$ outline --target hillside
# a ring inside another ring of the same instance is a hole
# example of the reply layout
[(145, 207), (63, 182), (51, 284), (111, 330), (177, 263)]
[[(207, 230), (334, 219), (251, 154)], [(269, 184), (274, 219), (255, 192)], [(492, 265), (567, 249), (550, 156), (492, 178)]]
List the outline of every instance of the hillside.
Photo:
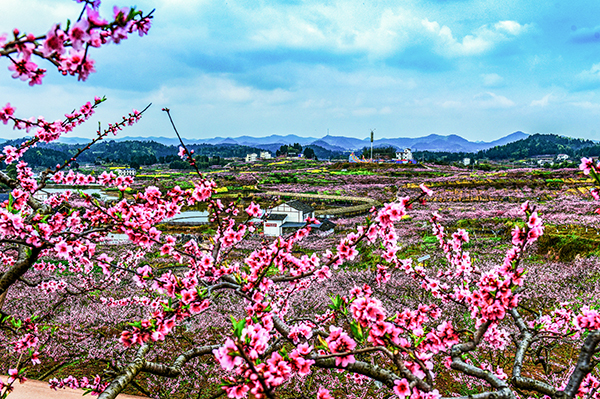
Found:
[(589, 148), (593, 152), (593, 147), (598, 147), (592, 140), (577, 139), (551, 134), (534, 134), (526, 138), (478, 152), (475, 158), (487, 158), (493, 160), (518, 159), (523, 159), (543, 155), (549, 155), (566, 154), (572, 157), (580, 156), (584, 150)]
[[(157, 163), (169, 163), (179, 159), (178, 152), (178, 146), (162, 144), (154, 141), (117, 141), (112, 140), (95, 143), (91, 148), (80, 155), (77, 161), (81, 163), (94, 163), (113, 162), (121, 164), (128, 164), (149, 165)], [(75, 154), (82, 144), (70, 144), (53, 142), (49, 144), (41, 143), (26, 152), (22, 159), (34, 167), (51, 167), (63, 163)], [(224, 144), (217, 145), (203, 144), (193, 144), (189, 146), (197, 157), (216, 157), (221, 158), (244, 157), (249, 153), (259, 153), (262, 149), (234, 144), (230, 145)], [(7, 141), (3, 144), (18, 146), (24, 139)]]
[[(304, 147), (312, 144), (334, 152), (346, 152), (357, 151), (366, 146), (370, 146), (370, 138), (359, 139), (354, 137), (327, 135), (321, 138), (305, 137), (294, 135), (272, 135), (264, 137), (258, 137), (244, 136), (223, 138), (219, 137), (196, 139), (183, 139), (187, 144), (236, 145), (263, 149), (274, 152), (282, 145), (287, 145), (298, 143)], [(373, 145), (377, 147), (387, 147), (391, 146), (401, 150), (405, 148), (410, 148), (415, 151), (476, 152), (525, 138), (529, 135), (525, 133), (518, 131), (494, 141), (488, 142), (472, 142), (456, 134), (446, 135), (431, 134), (427, 136), (414, 138), (407, 137), (385, 138), (375, 139)], [(115, 138), (115, 142), (133, 141), (144, 142), (154, 142), (169, 146), (179, 146), (177, 138), (163, 137), (125, 137)], [(66, 136), (59, 139), (60, 143), (71, 144), (88, 143), (87, 139)]]

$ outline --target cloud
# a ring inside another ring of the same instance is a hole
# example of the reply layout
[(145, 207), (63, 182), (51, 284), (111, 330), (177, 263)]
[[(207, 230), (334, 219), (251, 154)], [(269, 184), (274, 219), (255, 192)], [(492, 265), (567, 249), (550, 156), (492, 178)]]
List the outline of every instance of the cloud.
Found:
[(476, 37), (472, 35), (466, 35), (461, 42), (457, 41), (454, 37), (450, 28), (446, 26), (440, 26), (438, 22), (430, 21), (426, 18), (421, 21), (423, 26), (433, 37), (435, 41), (436, 51), (448, 56), (459, 56), (479, 54), (491, 48), (493, 43), (486, 40), (480, 37)]
[(483, 85), (484, 87), (495, 88), (503, 86), (503, 84), (504, 78), (499, 75), (495, 73), (492, 73), (488, 74), (482, 74), (481, 76), (483, 80)]
[(600, 111), (600, 104), (596, 103), (593, 103), (589, 101), (579, 101), (581, 102), (576, 102), (570, 103), (573, 105), (579, 108), (580, 108), (593, 111)]
[(482, 93), (474, 96), (474, 104), (480, 108), (487, 109), (492, 109), (509, 108), (515, 106), (515, 103), (509, 99), (503, 96), (490, 92)]
[(536, 106), (543, 107), (547, 106), (551, 97), (551, 93), (549, 93), (541, 99), (539, 100), (533, 100), (530, 105), (531, 106)]
[(498, 43), (509, 40), (526, 32), (530, 29), (530, 25), (522, 25), (515, 21), (501, 21), (492, 25), (484, 25), (475, 30), (472, 34), (465, 35), (461, 41), (455, 38), (451, 30), (448, 26), (442, 26), (437, 22), (429, 20), (426, 18), (421, 21), (423, 26), (429, 34), (433, 36), (435, 44), (435, 48), (437, 52), (448, 57), (470, 56), (482, 54), (489, 51)]
[(531, 25), (520, 25), (517, 21), (504, 20), (506, 21), (501, 21), (494, 24), (494, 27), (497, 32), (503, 32), (509, 35), (517, 36), (525, 32), (530, 29)]
[(589, 70), (585, 70), (576, 75), (575, 80), (575, 88), (578, 90), (592, 90), (600, 87), (600, 63), (596, 64), (593, 64)]

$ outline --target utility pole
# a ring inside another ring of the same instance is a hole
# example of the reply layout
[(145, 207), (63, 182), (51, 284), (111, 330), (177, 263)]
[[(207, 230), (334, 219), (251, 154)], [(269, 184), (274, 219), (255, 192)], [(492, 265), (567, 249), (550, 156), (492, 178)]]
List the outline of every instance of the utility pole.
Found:
[(371, 164), (373, 161), (373, 148), (374, 134), (374, 130), (376, 129), (372, 129), (371, 132), (371, 139), (370, 137), (371, 145)]

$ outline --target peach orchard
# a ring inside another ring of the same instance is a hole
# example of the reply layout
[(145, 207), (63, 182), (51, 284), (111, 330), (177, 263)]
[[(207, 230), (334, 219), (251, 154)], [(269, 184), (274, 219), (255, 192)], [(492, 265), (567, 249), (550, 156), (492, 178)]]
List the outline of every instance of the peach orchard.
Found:
[[(594, 304), (574, 297), (565, 302), (526, 304), (522, 302), (537, 286), (528, 280), (525, 254), (545, 230), (534, 203), (525, 201), (518, 210), (523, 218), (512, 229), (510, 245), (493, 266), (478, 267), (464, 247), (470, 239), (466, 230), (447, 231), (437, 213), (431, 213), (430, 223), (442, 256), (433, 264), (399, 256), (398, 225), (414, 206), (424, 206), (431, 190), (421, 184), (421, 193), (414, 198), (403, 197), (371, 211), (364, 224), (324, 252), (298, 255), (294, 250), (311, 231), (307, 226), (288, 236), (263, 240), (243, 259), (234, 252), (256, 228), (249, 220), (263, 214), (257, 203), (241, 208), (212, 197), (217, 185), (197, 171), (193, 189), (145, 187), (130, 198), (106, 201), (70, 189), (41, 201), (34, 195), (51, 183), (71, 186), (97, 184), (125, 191), (134, 180), (107, 171), (98, 176), (75, 172), (67, 167), (96, 142), (139, 121), (144, 112), (134, 111), (102, 130), (71, 159), (36, 176), (21, 157), (39, 143), (55, 141), (89, 119), (105, 99), (97, 97), (56, 121), (18, 116), (16, 107), (8, 103), (0, 108), (0, 122), (31, 137), (17, 146), (4, 146), (0, 161), (16, 167), (16, 176), (0, 170), (0, 182), (9, 187), (10, 197), (0, 205), (0, 344), (2, 351), (0, 398), (9, 397), (14, 386), (45, 365), (50, 389), (82, 388), (101, 398), (112, 398), (130, 386), (155, 397), (228, 397), (232, 398), (319, 397), (389, 397), (433, 399), (452, 397), (483, 399), (598, 397), (597, 371), (600, 316)], [(148, 32), (153, 15), (131, 8), (114, 8), (110, 20), (100, 16), (100, 0), (78, 0), (83, 10), (76, 21), (46, 27), (40, 34), (15, 31), (0, 36), (0, 55), (14, 78), (40, 85), (47, 71), (39, 63), (84, 81), (95, 70), (94, 49)], [(159, 223), (198, 203), (207, 204), (216, 233), (208, 240), (181, 240), (156, 228)], [(344, 280), (343, 268), (369, 249), (380, 256), (372, 283), (353, 285)], [(51, 378), (65, 364), (87, 361), (100, 372), (94, 375)], [(381, 296), (400, 282), (411, 290), (411, 299), (396, 300)], [(130, 244), (115, 247), (107, 244), (111, 233), (126, 234)], [(557, 370), (549, 353), (556, 349), (569, 366)], [(580, 169), (597, 179), (596, 164), (585, 158)], [(467, 392), (453, 390), (448, 375), (472, 388)], [(194, 159), (182, 140), (179, 155), (194, 165)], [(328, 297), (322, 292), (333, 284), (345, 292)], [(503, 357), (502, 365), (492, 363), (498, 355)]]

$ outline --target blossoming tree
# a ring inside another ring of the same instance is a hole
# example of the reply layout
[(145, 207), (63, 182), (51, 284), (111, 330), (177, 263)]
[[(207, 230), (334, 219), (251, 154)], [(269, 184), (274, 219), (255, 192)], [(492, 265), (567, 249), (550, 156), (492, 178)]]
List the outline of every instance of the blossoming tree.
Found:
[[(192, 384), (203, 378), (196, 391), (237, 398), (273, 398), (292, 384), (306, 384), (309, 377), (339, 371), (334, 377), (348, 385), (371, 379), (378, 384), (365, 386), (362, 394), (430, 399), (452, 394), (441, 376), (458, 375), (478, 382), (478, 390), (463, 398), (489, 399), (545, 396), (554, 398), (597, 397), (600, 384), (595, 375), (600, 329), (600, 313), (586, 303), (552, 304), (532, 309), (520, 300), (527, 287), (525, 252), (544, 232), (536, 207), (527, 202), (520, 207), (523, 219), (512, 230), (510, 247), (494, 268), (479, 268), (463, 248), (470, 238), (464, 229), (448, 234), (435, 212), (430, 222), (443, 256), (430, 266), (402, 256), (397, 227), (415, 203), (423, 202), (432, 191), (423, 185), (417, 198), (403, 197), (372, 211), (364, 225), (341, 239), (336, 246), (325, 252), (299, 255), (294, 250), (311, 231), (307, 226), (286, 237), (265, 241), (243, 258), (235, 250), (255, 229), (249, 221), (263, 213), (256, 203), (242, 209), (213, 198), (216, 184), (198, 173), (192, 189), (146, 187), (131, 197), (109, 202), (70, 189), (42, 200), (36, 195), (50, 182), (72, 186), (95, 183), (125, 191), (133, 179), (106, 172), (97, 177), (65, 170), (77, 157), (35, 176), (21, 156), (40, 142), (52, 142), (88, 119), (105, 99), (99, 97), (57, 121), (20, 118), (9, 103), (0, 110), (1, 122), (34, 135), (18, 146), (4, 146), (0, 160), (8, 165), (16, 163), (16, 178), (0, 170), (0, 182), (10, 188), (10, 197), (0, 205), (0, 307), (2, 314), (0, 345), (10, 363), (0, 366), (8, 376), (0, 385), (0, 396), (7, 397), (16, 381), (24, 381), (29, 368), (41, 362), (56, 363), (56, 358), (73, 360), (78, 352), (87, 352), (110, 369), (92, 379), (71, 377), (50, 380), (51, 388), (81, 387), (103, 398), (113, 398), (131, 383), (139, 387), (141, 378), (178, 379)], [(101, 19), (97, 1), (85, 0), (82, 13), (74, 24), (52, 26), (44, 36), (13, 31), (13, 37), (0, 36), (0, 56), (8, 60), (13, 77), (39, 85), (46, 71), (33, 62), (38, 59), (54, 65), (60, 73), (84, 80), (95, 68), (88, 50), (125, 39), (130, 33), (146, 34), (152, 17), (132, 8), (115, 8), (112, 21)], [(350, 287), (344, 295), (334, 295), (316, 312), (306, 293), (337, 277), (339, 267), (352, 262), (369, 247), (379, 255), (374, 283)], [(216, 233), (208, 240), (192, 239), (184, 243), (157, 228), (158, 223), (197, 203), (207, 204)], [(540, 353), (551, 345), (568, 347), (573, 353), (573, 367), (558, 373), (539, 373)], [(407, 303), (377, 298), (398, 273), (412, 280), (418, 300)], [(93, 143), (138, 121), (143, 113), (134, 111), (102, 132), (78, 153), (88, 150)], [(131, 244), (115, 250), (107, 242), (112, 232), (126, 235)], [(326, 380), (310, 392), (322, 399), (334, 397)], [(493, 369), (487, 358), (499, 353), (509, 360)], [(597, 178), (596, 165), (585, 159), (581, 169)], [(192, 154), (182, 141), (179, 155), (194, 165)], [(16, 298), (35, 299), (31, 308), (20, 308)], [(66, 313), (79, 313), (76, 323), (62, 323)], [(58, 309), (65, 303), (85, 303), (81, 308)], [(100, 318), (107, 308), (125, 310)]]

